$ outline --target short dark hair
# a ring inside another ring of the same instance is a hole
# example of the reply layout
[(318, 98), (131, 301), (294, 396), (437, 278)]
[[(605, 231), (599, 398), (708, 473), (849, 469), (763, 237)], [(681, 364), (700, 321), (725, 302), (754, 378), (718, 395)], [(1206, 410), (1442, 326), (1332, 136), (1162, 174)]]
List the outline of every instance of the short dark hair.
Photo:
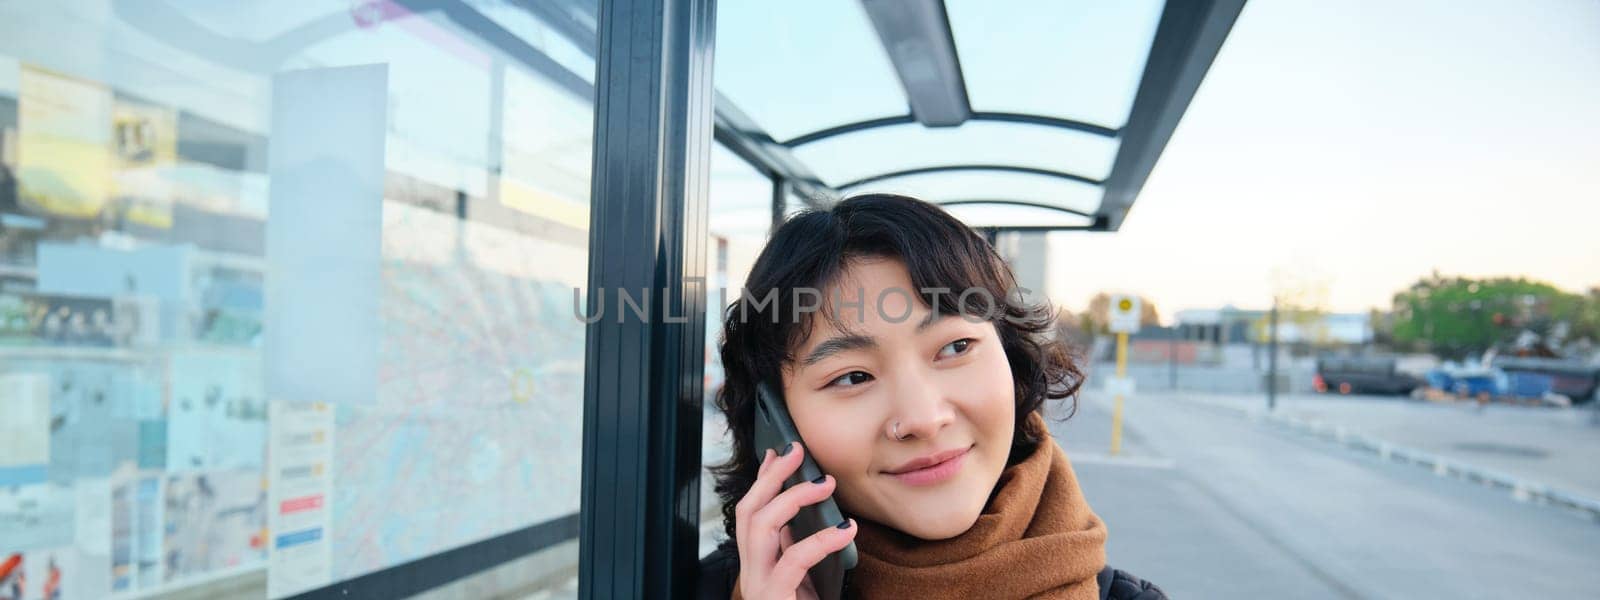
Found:
[[(1068, 417), (1076, 410), (1075, 397), (1084, 376), (1065, 340), (1052, 335), (1056, 314), (1046, 303), (1030, 304), (1017, 292), (1013, 273), (987, 240), (937, 206), (904, 195), (874, 194), (851, 197), (827, 209), (803, 211), (789, 218), (773, 234), (751, 269), (741, 296), (724, 309), (720, 351), (726, 379), (715, 401), (725, 417), (732, 437), (732, 456), (725, 462), (711, 467), (729, 541), (736, 540), (735, 506), (753, 484), (759, 465), (754, 449), (754, 406), (757, 381), (781, 381), (781, 367), (793, 361), (809, 335), (812, 317), (835, 318), (827, 312), (805, 311), (795, 305), (794, 289), (824, 290), (837, 281), (852, 259), (891, 258), (904, 262), (919, 301), (945, 315), (985, 315), (995, 326), (1013, 374), (1016, 406), (1016, 427), (1008, 465), (1029, 454), (1048, 433), (1033, 430), (1027, 415), (1042, 409), (1046, 399), (1069, 399)], [(988, 292), (982, 307), (978, 294), (968, 294), (965, 307), (949, 300), (952, 294), (925, 291), (938, 288), (959, 293), (976, 288)]]

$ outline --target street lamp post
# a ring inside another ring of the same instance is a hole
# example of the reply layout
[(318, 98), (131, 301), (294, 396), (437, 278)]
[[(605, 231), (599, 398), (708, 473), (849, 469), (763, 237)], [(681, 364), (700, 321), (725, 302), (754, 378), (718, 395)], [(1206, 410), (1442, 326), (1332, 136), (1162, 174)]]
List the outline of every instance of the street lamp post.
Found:
[(1177, 380), (1177, 366), (1178, 362), (1177, 355), (1179, 326), (1175, 321), (1170, 327), (1168, 331), (1169, 335), (1169, 389), (1176, 390)]
[(1278, 298), (1274, 296), (1269, 318), (1269, 351), (1267, 393), (1267, 404), (1269, 412), (1274, 410), (1276, 397), (1278, 342)]

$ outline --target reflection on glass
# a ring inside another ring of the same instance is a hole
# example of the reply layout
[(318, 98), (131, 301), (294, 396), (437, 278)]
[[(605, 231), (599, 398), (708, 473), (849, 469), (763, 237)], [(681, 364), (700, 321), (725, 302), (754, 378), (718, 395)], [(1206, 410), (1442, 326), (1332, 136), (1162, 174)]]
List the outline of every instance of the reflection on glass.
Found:
[[(585, 286), (592, 117), (584, 55), (569, 40), (529, 39), (528, 46), (555, 56), (542, 62), (501, 50), (486, 39), (548, 32), (533, 16), (500, 13), (471, 27), (507, 27), (492, 37), (437, 12), (414, 13), (391, 2), (182, 3), (132, 7), (10, 3), (0, 7), (0, 570), (25, 579), (24, 597), (98, 598), (161, 595), (210, 581), (244, 578), (276, 597), (336, 583), (493, 536), (566, 517), (578, 510), (584, 327), (572, 314), (572, 289)], [(323, 112), (339, 127), (319, 143), (313, 117)], [(352, 317), (337, 310), (369, 306)]]
[[(724, 380), (718, 344), (722, 329), (721, 311), (736, 298), (755, 259), (765, 241), (772, 217), (772, 180), (719, 144), (713, 146), (710, 172), (706, 277), (707, 289), (705, 333), (704, 420), (703, 426), (702, 465), (708, 466), (726, 461), (732, 449), (723, 415), (715, 407), (715, 398)], [(702, 521), (718, 523), (701, 536), (700, 555), (708, 554), (723, 538), (719, 502), (712, 488), (714, 480), (708, 470), (701, 473)]]

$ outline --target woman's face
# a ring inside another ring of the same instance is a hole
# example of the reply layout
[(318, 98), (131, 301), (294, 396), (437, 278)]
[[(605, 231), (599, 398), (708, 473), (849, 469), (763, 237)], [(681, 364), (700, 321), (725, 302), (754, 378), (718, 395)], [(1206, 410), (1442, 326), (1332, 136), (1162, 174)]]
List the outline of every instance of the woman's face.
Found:
[[(811, 333), (784, 374), (784, 392), (792, 416), (809, 452), (822, 470), (838, 479), (835, 497), (845, 511), (927, 540), (946, 539), (966, 532), (977, 519), (1006, 464), (1014, 432), (1015, 406), (1012, 374), (995, 327), (990, 323), (948, 314), (930, 320), (931, 310), (922, 304), (902, 262), (894, 259), (863, 259), (848, 265), (836, 290), (824, 290), (824, 302), (834, 298), (841, 330), (824, 318), (812, 319)], [(898, 474), (912, 460), (965, 450), (958, 459), (924, 470)], [(939, 302), (954, 304), (955, 295), (946, 295)], [(902, 440), (894, 438), (895, 422)]]

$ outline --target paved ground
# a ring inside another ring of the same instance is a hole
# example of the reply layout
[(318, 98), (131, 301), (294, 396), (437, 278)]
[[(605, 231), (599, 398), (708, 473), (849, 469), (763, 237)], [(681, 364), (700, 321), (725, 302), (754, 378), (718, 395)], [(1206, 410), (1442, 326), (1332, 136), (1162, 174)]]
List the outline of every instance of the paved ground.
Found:
[[(1051, 418), (1053, 432), (1067, 450), (1090, 502), (1109, 526), (1108, 556), (1111, 564), (1158, 583), (1174, 598), (1453, 598), (1600, 597), (1600, 522), (1552, 507), (1515, 501), (1506, 491), (1475, 485), (1240, 417), (1265, 402), (1259, 395), (1147, 392), (1126, 403), (1122, 452), (1110, 457), (1111, 402), (1093, 392), (1082, 398), (1077, 414), (1064, 422)], [(1595, 485), (1600, 470), (1584, 467), (1600, 458), (1600, 427), (1590, 426), (1585, 413), (1491, 406), (1486, 412), (1384, 398), (1293, 396), (1282, 399), (1280, 414), (1336, 423), (1372, 436), (1576, 488)], [(576, 579), (532, 597), (542, 600), (576, 598)], [(720, 536), (720, 523), (709, 518), (702, 530), (702, 550), (708, 550)], [(719, 457), (726, 449), (713, 447), (706, 455)]]
[[(1423, 450), (1452, 460), (1492, 469), (1600, 500), (1600, 425), (1592, 408), (1565, 409), (1492, 404), (1480, 410), (1475, 403), (1434, 403), (1394, 397), (1319, 395), (1289, 395), (1281, 398), (1275, 414), (1342, 426), (1352, 432)], [(1256, 413), (1265, 413), (1264, 399), (1258, 395), (1183, 394), (1186, 400), (1246, 409)]]
[(1092, 395), (1083, 401), (1079, 415), (1054, 429), (1074, 462), (1088, 498), (1112, 531), (1107, 551), (1112, 564), (1158, 583), (1175, 597), (1419, 598), (1595, 597), (1600, 594), (1600, 524), (1551, 507), (1515, 502), (1507, 493), (1450, 479), (1200, 406), (1182, 396), (1144, 394), (1126, 405), (1129, 449), (1138, 460), (1122, 462), (1101, 456), (1110, 425), (1109, 402)]

